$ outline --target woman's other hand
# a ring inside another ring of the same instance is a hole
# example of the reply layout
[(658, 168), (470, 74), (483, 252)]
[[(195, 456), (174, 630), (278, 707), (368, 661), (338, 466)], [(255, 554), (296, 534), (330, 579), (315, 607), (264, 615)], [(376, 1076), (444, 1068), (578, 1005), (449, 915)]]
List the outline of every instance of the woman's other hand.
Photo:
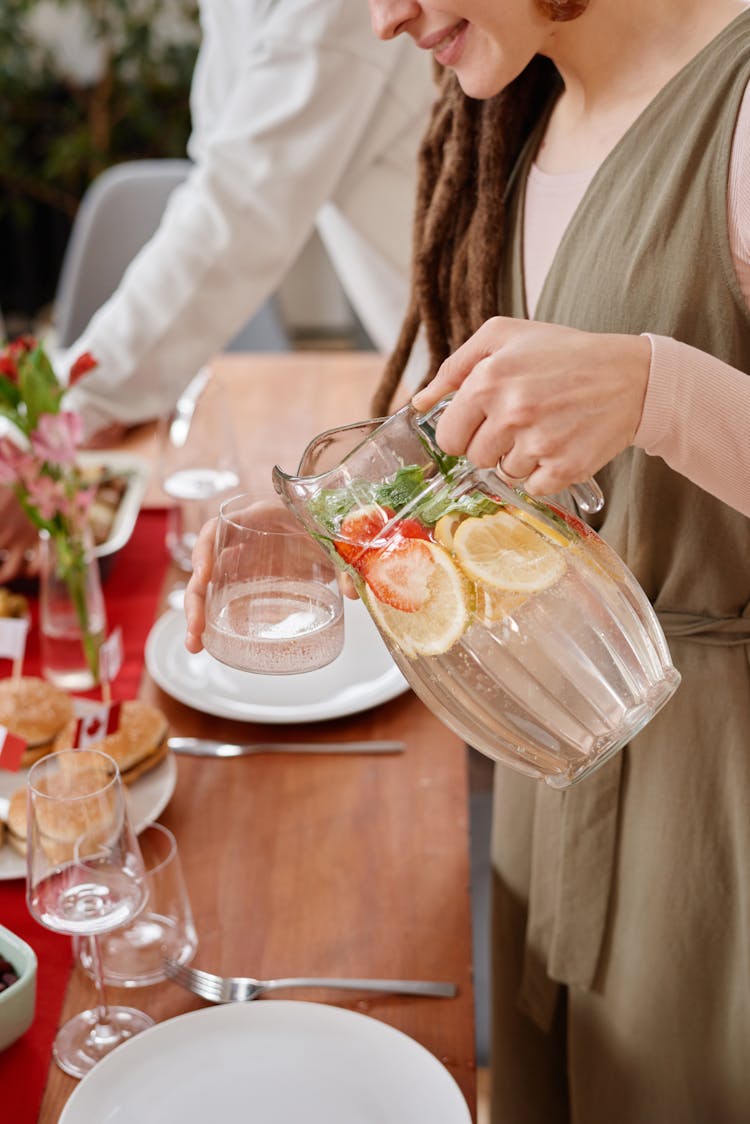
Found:
[(187, 623), (185, 643), (187, 650), (193, 653), (199, 652), (203, 646), (201, 637), (205, 626), (205, 599), (213, 565), (217, 517), (202, 526), (192, 552), (192, 573), (186, 588), (184, 605)]
[(39, 571), (38, 534), (37, 530), (23, 511), (12, 488), (8, 486), (0, 486), (0, 583), (7, 582), (19, 577), (36, 577)]
[(525, 480), (524, 489), (533, 495), (552, 494), (589, 477), (632, 442), (640, 422), (649, 374), (651, 347), (648, 337), (584, 332), (562, 326), (496, 316), (488, 321), (443, 363), (431, 383), (413, 398), (414, 407), (424, 412), (451, 391), (456, 394), (438, 421), (436, 435), (441, 448), (450, 455), (466, 455), (476, 467), (493, 467), (502, 462), (501, 471), (510, 478)]

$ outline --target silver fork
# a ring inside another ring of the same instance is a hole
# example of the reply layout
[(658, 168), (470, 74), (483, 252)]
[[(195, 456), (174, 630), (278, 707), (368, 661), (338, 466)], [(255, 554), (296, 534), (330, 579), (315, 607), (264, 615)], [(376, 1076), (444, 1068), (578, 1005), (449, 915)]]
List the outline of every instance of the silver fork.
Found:
[(284, 988), (309, 987), (369, 991), (439, 997), (452, 997), (456, 995), (457, 989), (455, 984), (433, 981), (411, 981), (407, 980), (297, 977), (262, 980), (244, 977), (224, 977), (177, 963), (165, 957), (164, 963), (167, 976), (203, 999), (216, 1003), (240, 1002), (254, 1000), (264, 992)]

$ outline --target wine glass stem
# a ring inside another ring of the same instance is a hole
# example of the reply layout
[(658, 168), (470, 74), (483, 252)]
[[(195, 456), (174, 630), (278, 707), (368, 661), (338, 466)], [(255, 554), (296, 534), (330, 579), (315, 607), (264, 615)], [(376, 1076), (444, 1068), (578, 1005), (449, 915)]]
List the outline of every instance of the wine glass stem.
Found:
[(93, 979), (95, 985), (97, 997), (97, 1021), (91, 1032), (91, 1036), (98, 1042), (102, 1042), (108, 1039), (113, 1035), (117, 1037), (117, 1033), (112, 1026), (105, 990), (103, 965), (100, 946), (98, 937), (92, 934), (88, 937)]

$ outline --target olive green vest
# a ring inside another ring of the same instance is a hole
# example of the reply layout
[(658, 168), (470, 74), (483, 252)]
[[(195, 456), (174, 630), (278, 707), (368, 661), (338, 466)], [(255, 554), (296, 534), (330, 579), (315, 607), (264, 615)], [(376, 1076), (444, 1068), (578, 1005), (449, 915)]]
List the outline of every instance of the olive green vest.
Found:
[[(591, 331), (665, 335), (690, 344), (750, 373), (750, 314), (734, 273), (727, 227), (727, 189), (734, 125), (750, 71), (750, 12), (738, 17), (657, 95), (601, 165), (563, 236), (536, 308), (535, 318)], [(658, 611), (685, 611), (720, 618), (750, 612), (750, 521), (640, 449), (630, 448), (598, 474), (607, 502), (599, 530), (631, 567)], [(509, 210), (511, 250), (500, 283), (502, 312), (527, 318), (523, 284), (522, 233), (523, 188), (540, 135), (538, 131), (523, 152), (511, 189)]]
[[(750, 862), (750, 838), (744, 839), (750, 788), (750, 520), (641, 449), (629, 447), (598, 474), (607, 505), (594, 524), (632, 569), (657, 610), (684, 682), (662, 713), (623, 751), (580, 784), (560, 793), (497, 768), (492, 858), (500, 880), (528, 909), (520, 1006), (542, 1026), (550, 1026), (559, 981), (586, 990), (617, 978), (621, 947), (638, 949), (637, 911), (613, 910), (624, 892), (617, 872), (680, 865), (679, 830), (687, 817), (695, 834), (719, 817), (727, 838), (707, 852), (706, 866)], [(727, 191), (734, 126), (750, 72), (750, 12), (740, 15), (661, 90), (600, 166), (562, 239), (539, 299), (536, 318), (591, 331), (672, 336), (750, 373), (750, 315), (735, 276), (728, 235)], [(500, 312), (527, 318), (523, 282), (523, 188), (544, 125), (543, 121), (522, 155), (508, 192), (508, 253), (500, 278)], [(706, 806), (692, 811), (693, 792), (706, 793)], [(627, 936), (613, 945), (612, 925)], [(721, 884), (712, 868), (705, 885)], [(660, 841), (656, 856), (653, 831)]]

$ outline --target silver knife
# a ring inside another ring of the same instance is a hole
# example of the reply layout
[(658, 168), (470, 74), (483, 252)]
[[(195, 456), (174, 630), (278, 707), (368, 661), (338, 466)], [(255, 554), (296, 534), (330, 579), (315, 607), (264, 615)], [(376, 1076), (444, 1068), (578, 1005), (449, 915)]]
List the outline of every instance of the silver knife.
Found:
[(258, 742), (246, 744), (235, 744), (209, 739), (190, 737), (169, 737), (168, 746), (174, 753), (195, 756), (220, 757), (234, 757), (265, 753), (339, 754), (360, 753), (393, 754), (403, 752), (405, 745), (402, 741), (384, 740), (373, 740), (326, 742)]

